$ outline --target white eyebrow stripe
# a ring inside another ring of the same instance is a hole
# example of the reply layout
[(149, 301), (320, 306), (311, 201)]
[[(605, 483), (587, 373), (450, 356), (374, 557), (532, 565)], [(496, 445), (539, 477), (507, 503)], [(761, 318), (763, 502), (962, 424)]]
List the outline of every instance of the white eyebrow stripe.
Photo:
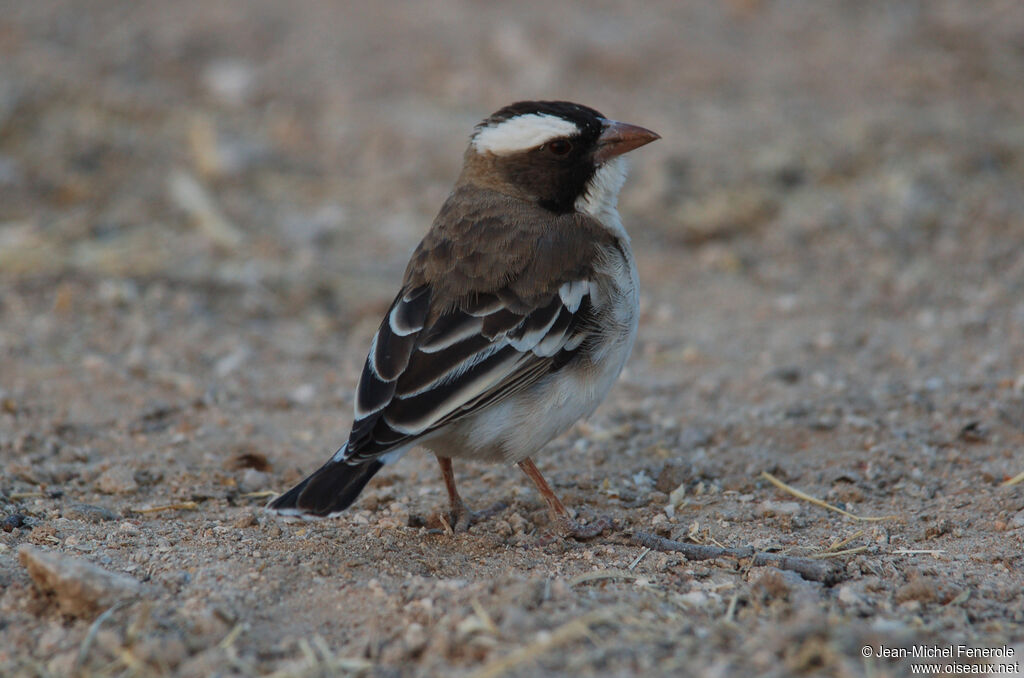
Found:
[(557, 138), (579, 134), (580, 130), (575, 123), (554, 115), (533, 113), (514, 117), (497, 124), (480, 128), (472, 137), (472, 145), (480, 152), (488, 152), (496, 154), (506, 154), (530, 149)]

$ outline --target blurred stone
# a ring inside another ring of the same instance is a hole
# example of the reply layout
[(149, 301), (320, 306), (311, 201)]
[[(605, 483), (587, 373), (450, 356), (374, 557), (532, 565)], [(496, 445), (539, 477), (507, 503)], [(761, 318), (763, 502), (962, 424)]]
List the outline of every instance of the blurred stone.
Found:
[(775, 501), (764, 501), (759, 505), (757, 510), (758, 514), (763, 516), (784, 515), (792, 516), (798, 514), (801, 510), (801, 506), (798, 502), (790, 501), (777, 502)]
[(259, 522), (254, 512), (250, 511), (238, 517), (232, 524), (232, 527), (237, 528), (245, 528), (258, 526)]
[(769, 567), (764, 569), (763, 574), (753, 582), (751, 591), (758, 594), (767, 602), (778, 599), (785, 599), (789, 597), (792, 588), (784, 573), (776, 568)]
[(252, 97), (256, 76), (255, 68), (248, 62), (235, 59), (222, 59), (210, 63), (203, 72), (203, 82), (209, 92), (223, 103), (239, 106), (244, 104)]
[[(680, 506), (684, 501), (686, 494), (686, 486), (684, 482), (674, 489), (669, 494), (669, 500), (667, 506), (673, 508)], [(670, 512), (669, 516), (670, 518), (674, 512)]]
[(1009, 523), (1015, 528), (1019, 528), (1024, 527), (1024, 509), (1015, 514)]
[(173, 668), (180, 664), (188, 655), (187, 648), (180, 638), (175, 635), (161, 635), (161, 636), (145, 638), (132, 647), (132, 653), (140, 660), (152, 666)]
[(977, 443), (984, 442), (988, 436), (988, 428), (981, 421), (971, 421), (961, 427), (957, 437), (964, 442), (973, 443)]
[(901, 587), (895, 592), (894, 599), (895, 603), (904, 603), (910, 601), (917, 601), (921, 603), (930, 603), (939, 600), (939, 590), (934, 580), (928, 577), (917, 576)]
[(11, 532), (15, 529), (23, 527), (25, 524), (27, 516), (20, 513), (13, 513), (4, 518), (0, 525), (5, 532)]
[(138, 581), (130, 577), (105, 570), (85, 560), (47, 551), (28, 545), (23, 545), (18, 551), (20, 563), (25, 567), (36, 586), (42, 593), (53, 596), (62, 613), (73, 616), (90, 617), (119, 602), (137, 597), (142, 593), (142, 586)]
[(680, 435), (679, 442), (680, 446), (687, 450), (691, 450), (695, 448), (708, 446), (713, 440), (713, 433), (710, 429), (694, 426), (690, 426), (683, 429)]
[(211, 605), (208, 596), (198, 594), (184, 600), (179, 609), (179, 613), (186, 623), (187, 627), (193, 635), (204, 639), (208, 642), (215, 642), (226, 634), (231, 628), (234, 622), (234, 614), (215, 604)]
[(403, 639), (406, 654), (411, 657), (415, 657), (422, 653), (427, 644), (428, 638), (423, 626), (413, 621), (406, 629), (403, 635)]
[(690, 478), (691, 474), (691, 470), (689, 465), (685, 465), (679, 462), (668, 462), (659, 473), (655, 483), (655, 489), (668, 495), (674, 491)]
[(108, 278), (101, 281), (97, 288), (96, 295), (101, 300), (113, 304), (121, 306), (126, 306), (137, 301), (139, 297), (139, 292), (137, 283), (133, 280), (127, 279), (114, 279)]
[(219, 359), (214, 366), (214, 372), (219, 377), (225, 377), (234, 371), (244, 363), (249, 356), (249, 349), (245, 346), (240, 346), (227, 355)]
[(694, 590), (678, 596), (678, 601), (689, 607), (698, 608), (706, 607), (710, 604), (712, 599), (706, 592), (699, 590)]
[(37, 640), (35, 649), (38, 655), (44, 656), (52, 654), (60, 649), (62, 645), (67, 644), (69, 633), (62, 623), (53, 620), (39, 635)]
[(239, 447), (237, 452), (224, 462), (223, 467), (227, 469), (254, 469), (260, 471), (266, 471), (270, 470), (271, 466), (265, 455), (252, 446), (243, 444)]
[(63, 509), (63, 517), (69, 519), (95, 523), (117, 519), (117, 514), (104, 507), (81, 503), (74, 503), (67, 506)]
[(212, 676), (221, 675), (223, 666), (223, 650), (218, 647), (215, 644), (190, 657), (181, 664), (179, 668), (179, 675), (186, 676)]
[(317, 393), (315, 385), (311, 383), (306, 383), (298, 386), (289, 393), (289, 400), (296, 405), (307, 405), (311, 403), (316, 399)]
[(244, 492), (254, 492), (266, 489), (269, 485), (269, 476), (263, 472), (253, 468), (247, 468), (243, 473), (238, 482), (239, 489)]
[(801, 368), (797, 366), (784, 366), (773, 369), (768, 376), (787, 384), (794, 384), (800, 381), (802, 374)]
[(59, 676), (71, 676), (73, 673), (79, 652), (78, 648), (54, 655), (46, 664), (47, 669), (50, 675)]
[(837, 597), (840, 602), (849, 605), (859, 605), (864, 601), (863, 596), (858, 592), (853, 584), (844, 584), (839, 588)]
[(96, 483), (97, 489), (106, 494), (129, 494), (137, 491), (139, 486), (134, 477), (134, 473), (131, 469), (124, 466), (115, 466), (105, 471), (97, 478)]

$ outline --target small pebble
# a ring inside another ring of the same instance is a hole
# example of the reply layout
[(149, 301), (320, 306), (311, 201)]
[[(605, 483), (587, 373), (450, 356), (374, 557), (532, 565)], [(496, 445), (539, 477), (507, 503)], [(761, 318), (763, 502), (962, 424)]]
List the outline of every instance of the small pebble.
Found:
[(252, 512), (248, 512), (238, 517), (232, 524), (233, 527), (238, 528), (245, 528), (257, 526), (259, 524), (256, 515)]
[(25, 525), (25, 523), (27, 516), (20, 513), (14, 513), (5, 518), (0, 525), (5, 532), (11, 532), (15, 529), (20, 528)]

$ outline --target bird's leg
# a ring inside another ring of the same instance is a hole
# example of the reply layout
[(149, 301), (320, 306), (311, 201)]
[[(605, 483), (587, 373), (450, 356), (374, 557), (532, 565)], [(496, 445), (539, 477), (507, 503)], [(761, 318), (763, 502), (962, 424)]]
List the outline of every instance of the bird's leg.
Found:
[(560, 501), (530, 458), (525, 458), (517, 464), (529, 478), (534, 482), (548, 506), (549, 511), (556, 522), (560, 524), (567, 535), (580, 540), (593, 538), (612, 527), (611, 520), (603, 517), (586, 526), (582, 525), (572, 518), (565, 506)]
[(498, 503), (483, 511), (471, 512), (457, 491), (451, 458), (435, 455), (440, 466), (442, 475), (449, 498), (450, 506), (451, 528), (456, 532), (466, 532), (473, 523), (488, 518), (506, 508), (505, 504)]
[(451, 458), (436, 456), (438, 461), (449, 498), (452, 527), (454, 531), (468, 531), (471, 513), (457, 491)]

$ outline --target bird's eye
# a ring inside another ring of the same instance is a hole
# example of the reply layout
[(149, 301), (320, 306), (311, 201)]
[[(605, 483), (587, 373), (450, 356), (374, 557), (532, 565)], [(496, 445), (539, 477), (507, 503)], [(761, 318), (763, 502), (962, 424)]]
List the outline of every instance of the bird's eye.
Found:
[(557, 139), (547, 144), (548, 150), (553, 154), (559, 156), (567, 155), (573, 148), (572, 143), (564, 139)]

